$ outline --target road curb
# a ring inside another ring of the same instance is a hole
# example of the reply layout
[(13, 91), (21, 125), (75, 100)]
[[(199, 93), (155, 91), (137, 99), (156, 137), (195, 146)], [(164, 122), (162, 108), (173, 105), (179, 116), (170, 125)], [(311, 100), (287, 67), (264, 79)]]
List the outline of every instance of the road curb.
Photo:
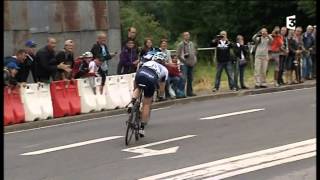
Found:
[[(290, 90), (308, 88), (316, 86), (316, 81), (312, 83), (304, 84), (299, 84), (287, 86), (276, 87), (261, 89), (252, 89), (235, 92), (224, 92), (212, 94), (198, 96), (181, 99), (170, 100), (162, 102), (158, 102), (152, 105), (152, 108), (161, 108), (178, 104), (186, 104), (186, 103), (202, 101), (215, 99), (232, 97), (250, 95), (267, 93), (283, 91)], [(125, 109), (118, 109), (112, 110), (91, 113), (65, 117), (53, 119), (29, 122), (7, 126), (4, 127), (4, 132), (6, 133), (16, 131), (26, 130), (29, 129), (42, 127), (67, 123), (89, 119), (94, 119), (99, 118), (126, 113)]]

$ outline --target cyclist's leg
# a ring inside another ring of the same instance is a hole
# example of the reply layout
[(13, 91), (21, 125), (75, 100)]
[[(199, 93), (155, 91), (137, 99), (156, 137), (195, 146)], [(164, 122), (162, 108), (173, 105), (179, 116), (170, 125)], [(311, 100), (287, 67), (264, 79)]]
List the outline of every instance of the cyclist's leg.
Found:
[(141, 115), (141, 122), (145, 124), (147, 124), (150, 118), (150, 112), (152, 101), (152, 97), (144, 97), (143, 99), (143, 103)]

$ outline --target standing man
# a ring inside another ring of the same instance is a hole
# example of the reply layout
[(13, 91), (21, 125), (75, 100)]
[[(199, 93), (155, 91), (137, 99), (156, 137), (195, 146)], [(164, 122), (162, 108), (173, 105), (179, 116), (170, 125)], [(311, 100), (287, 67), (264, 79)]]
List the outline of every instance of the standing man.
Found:
[(71, 72), (72, 71), (70, 67), (70, 65), (67, 65), (62, 62), (57, 65), (57, 63), (55, 57), (55, 53), (56, 41), (54, 38), (50, 37), (47, 40), (47, 45), (39, 50), (36, 54), (37, 74), (38, 81), (41, 82), (50, 83), (50, 78), (51, 76), (54, 80), (54, 77), (58, 71), (58, 69), (63, 70), (67, 72)]
[[(139, 50), (139, 44), (137, 40), (136, 39), (137, 31), (135, 27), (129, 27), (127, 33), (127, 39), (126, 39), (122, 42), (121, 49), (122, 52), (125, 47), (126, 49), (127, 43), (130, 40), (134, 41), (134, 46), (133, 50), (138, 54), (140, 53)], [(121, 74), (124, 68), (124, 65), (119, 61), (117, 68), (117, 73), (118, 75)]]
[[(57, 64), (64, 62), (64, 64), (69, 65), (72, 70), (74, 63), (74, 44), (72, 40), (66, 40), (64, 44), (64, 49), (58, 52), (56, 56)], [(63, 70), (58, 70), (58, 72), (56, 75), (56, 80), (64, 80), (69, 79), (69, 81), (72, 77), (72, 72), (67, 72)]]
[(196, 51), (196, 49), (192, 41), (190, 41), (190, 33), (188, 32), (183, 32), (183, 41), (178, 44), (177, 53), (177, 55), (182, 65), (181, 68), (182, 71), (187, 84), (187, 88), (186, 93), (187, 96), (195, 96), (197, 95), (193, 93), (192, 83), (193, 79), (193, 71), (194, 67), (197, 62)]
[(255, 34), (252, 38), (256, 45), (255, 56), (255, 88), (265, 88), (267, 87), (266, 80), (266, 74), (268, 66), (268, 62), (269, 58), (268, 53), (269, 47), (271, 44), (273, 40), (272, 36), (268, 34), (268, 32), (266, 28), (262, 28), (259, 32)]
[(26, 64), (27, 76), (26, 74), (27, 78), (31, 69), (31, 71), (32, 77), (34, 82), (37, 82), (36, 73), (36, 64), (35, 60), (36, 48), (37, 44), (33, 41), (31, 40), (27, 40), (25, 44), (26, 48), (25, 49), (27, 53), (26, 57), (25, 66)]
[[(287, 28), (284, 26), (283, 26), (280, 31), (280, 34), (283, 40), (283, 43), (280, 49), (279, 64), (279, 70), (278, 83), (279, 85), (283, 85), (285, 84), (283, 80), (283, 74), (286, 68), (285, 66), (288, 64), (287, 61), (287, 59), (289, 51), (288, 45)], [(285, 80), (288, 81), (288, 79)]]
[(230, 51), (232, 47), (232, 43), (228, 40), (226, 31), (221, 31), (219, 36), (218, 34), (215, 39), (213, 39), (211, 43), (211, 47), (216, 47), (217, 55), (217, 70), (215, 80), (215, 85), (212, 91), (215, 92), (219, 90), (222, 71), (224, 68), (226, 72), (227, 73), (229, 86), (230, 90), (237, 90), (234, 83), (232, 65), (232, 59), (230, 53)]
[(312, 78), (316, 78), (316, 60), (317, 62), (316, 55), (316, 41), (317, 43), (316, 36), (316, 25), (313, 26), (313, 30), (312, 34), (315, 41), (314, 42), (314, 47), (311, 52), (311, 57), (313, 66), (312, 71)]
[(104, 73), (103, 77), (108, 75), (109, 64), (108, 61), (112, 59), (113, 55), (114, 57), (116, 53), (112, 54), (109, 53), (107, 45), (106, 46), (107, 41), (107, 37), (105, 33), (101, 32), (102, 33), (99, 33), (97, 37), (97, 41), (96, 44), (94, 44), (91, 50), (92, 53), (94, 58), (99, 58), (103, 62), (101, 66), (101, 68)]
[(302, 59), (303, 57), (303, 75), (302, 73), (303, 77), (301, 78), (308, 80), (309, 80), (313, 77), (311, 77), (312, 71), (312, 64), (311, 53), (313, 50), (315, 44), (315, 40), (312, 34), (313, 30), (313, 26), (309, 25), (308, 25), (306, 29), (306, 31), (303, 35), (303, 39), (302, 37), (304, 49)]

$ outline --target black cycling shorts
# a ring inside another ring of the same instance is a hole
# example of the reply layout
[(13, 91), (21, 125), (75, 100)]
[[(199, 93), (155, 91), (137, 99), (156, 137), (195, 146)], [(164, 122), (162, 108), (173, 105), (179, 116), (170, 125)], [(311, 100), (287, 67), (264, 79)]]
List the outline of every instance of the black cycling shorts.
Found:
[(158, 76), (153, 70), (148, 68), (149, 67), (142, 67), (136, 72), (135, 81), (136, 85), (142, 84), (146, 86), (144, 87), (142, 87), (144, 91), (144, 96), (147, 97), (152, 97), (155, 91), (158, 87)]

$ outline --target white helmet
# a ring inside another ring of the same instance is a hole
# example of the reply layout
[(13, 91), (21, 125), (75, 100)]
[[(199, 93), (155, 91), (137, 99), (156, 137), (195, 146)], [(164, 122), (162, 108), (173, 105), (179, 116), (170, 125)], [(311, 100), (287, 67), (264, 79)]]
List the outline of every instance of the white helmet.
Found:
[(167, 61), (167, 55), (165, 53), (161, 52), (157, 52), (152, 58), (152, 60), (157, 62), (163, 64)]
[(86, 52), (81, 56), (86, 57), (92, 58), (93, 56), (93, 54), (92, 53), (88, 51), (89, 52)]

